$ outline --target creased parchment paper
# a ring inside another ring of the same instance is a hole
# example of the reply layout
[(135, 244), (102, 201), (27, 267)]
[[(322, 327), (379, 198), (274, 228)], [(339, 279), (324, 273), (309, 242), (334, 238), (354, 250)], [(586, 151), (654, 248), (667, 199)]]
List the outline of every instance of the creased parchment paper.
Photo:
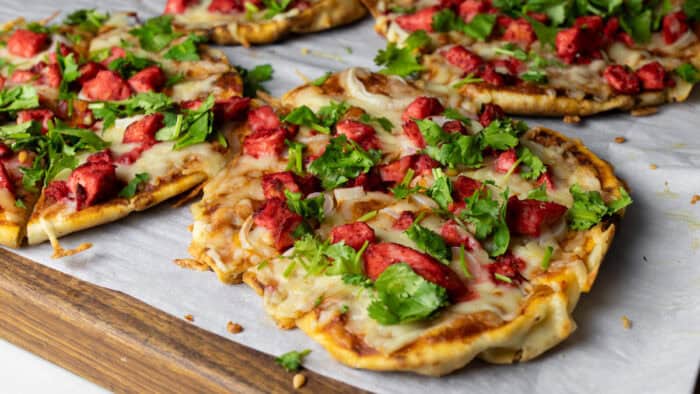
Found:
[[(592, 150), (615, 166), (618, 174), (630, 185), (635, 202), (622, 224), (591, 293), (583, 296), (574, 314), (578, 328), (567, 341), (536, 360), (518, 365), (498, 366), (476, 361), (458, 373), (442, 378), (428, 378), (408, 374), (376, 373), (351, 369), (334, 362), (327, 353), (298, 330), (280, 331), (264, 313), (261, 300), (245, 285), (229, 286), (219, 283), (213, 273), (189, 271), (173, 264), (173, 259), (188, 257), (190, 213), (187, 207), (175, 209), (168, 204), (112, 224), (67, 237), (62, 242), (68, 247), (92, 241), (94, 248), (71, 258), (52, 260), (49, 244), (16, 251), (21, 255), (87, 281), (126, 293), (177, 317), (192, 314), (197, 326), (274, 356), (290, 350), (313, 349), (304, 366), (314, 371), (372, 391), (406, 393), (691, 393), (700, 358), (700, 204), (691, 205), (692, 195), (700, 193), (700, 92), (696, 91), (688, 102), (664, 108), (656, 115), (638, 118), (623, 114), (605, 115), (578, 125), (566, 125), (558, 119), (527, 119), (531, 125), (542, 124), (583, 140)], [(269, 85), (275, 96), (301, 83), (300, 74), (314, 79), (327, 71), (353, 66), (373, 67), (372, 57), (386, 44), (373, 30), (370, 18), (357, 24), (314, 36), (297, 37), (277, 45), (248, 49), (239, 47), (225, 49), (233, 63), (248, 67), (268, 62), (275, 67), (275, 79)], [(158, 14), (166, 1), (0, 1), (0, 19), (7, 20), (22, 16), (28, 19), (43, 18), (56, 11), (98, 7), (109, 10), (138, 10), (144, 17)], [(245, 330), (235, 336), (225, 331), (228, 320), (241, 324)], [(630, 319), (632, 328), (623, 328), (622, 316)], [(621, 144), (613, 142), (620, 135), (628, 140)]]

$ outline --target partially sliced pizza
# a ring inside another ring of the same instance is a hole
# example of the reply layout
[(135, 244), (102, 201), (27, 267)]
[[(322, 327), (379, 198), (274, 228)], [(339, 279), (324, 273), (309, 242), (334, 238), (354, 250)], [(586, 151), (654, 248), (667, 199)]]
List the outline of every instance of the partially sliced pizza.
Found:
[(570, 115), (585, 116), (614, 109), (627, 110), (686, 100), (694, 84), (700, 81), (700, 41), (698, 37), (700, 15), (693, 1), (657, 1), (638, 3), (612, 3), (608, 6), (590, 3), (522, 1), (508, 2), (481, 0), (440, 1), (436, 0), (365, 0), (377, 19), (376, 29), (391, 42), (375, 59), (386, 68), (382, 71), (405, 76), (419, 74), (426, 88), (463, 98), (465, 107), (475, 111), (483, 103), (495, 103), (511, 114), (555, 116)]
[(167, 0), (164, 13), (174, 16), (174, 22), (178, 28), (202, 34), (217, 44), (228, 45), (240, 44), (244, 45), (273, 43), (292, 33), (300, 34), (315, 32), (350, 23), (364, 17), (367, 12), (360, 0), (199, 0)]
[(478, 117), (447, 107), (447, 101), (428, 95), (403, 80), (358, 69), (350, 69), (288, 92), (280, 102), (252, 109), (242, 132), (242, 156), (205, 187), (203, 200), (193, 207), (195, 219), (192, 252), (225, 280), (236, 281), (240, 276), (263, 297), (266, 310), (281, 328), (300, 327), (340, 361), (352, 367), (440, 375), (459, 369), (477, 356), (491, 362), (508, 363), (529, 360), (565, 339), (576, 327), (570, 315), (581, 293), (589, 291), (616, 229), (615, 223), (631, 200), (610, 167), (580, 144), (548, 129), (534, 128), (508, 117), (495, 105), (487, 105)]

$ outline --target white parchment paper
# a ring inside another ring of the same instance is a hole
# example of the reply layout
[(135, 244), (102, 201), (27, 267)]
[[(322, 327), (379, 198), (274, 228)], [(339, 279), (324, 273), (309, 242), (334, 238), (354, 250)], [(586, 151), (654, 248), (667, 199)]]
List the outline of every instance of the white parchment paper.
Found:
[[(327, 353), (298, 330), (280, 331), (264, 313), (261, 300), (248, 287), (221, 285), (213, 274), (185, 270), (172, 263), (173, 259), (186, 257), (190, 235), (185, 228), (192, 222), (188, 207), (177, 209), (165, 205), (112, 224), (64, 238), (66, 247), (89, 241), (96, 245), (86, 253), (60, 260), (51, 260), (51, 247), (44, 245), (18, 250), (19, 254), (84, 280), (126, 293), (177, 317), (193, 314), (197, 326), (272, 355), (305, 348), (313, 349), (304, 366), (312, 370), (368, 390), (380, 392), (421, 393), (517, 393), (692, 393), (700, 357), (700, 203), (691, 206), (691, 196), (700, 193), (700, 92), (696, 91), (688, 102), (667, 107), (654, 116), (637, 118), (624, 114), (604, 115), (577, 125), (567, 125), (556, 119), (528, 119), (531, 125), (542, 124), (583, 140), (594, 152), (615, 165), (618, 174), (631, 186), (634, 202), (601, 269), (591, 294), (583, 296), (574, 315), (579, 327), (567, 341), (534, 361), (518, 365), (496, 366), (476, 361), (449, 377), (429, 378), (406, 374), (376, 373), (351, 369), (334, 362)], [(328, 70), (338, 70), (351, 66), (373, 67), (372, 58), (385, 43), (373, 30), (371, 19), (316, 36), (298, 37), (281, 44), (252, 49), (230, 48), (226, 50), (233, 62), (247, 67), (268, 62), (275, 67), (275, 80), (268, 85), (276, 96), (301, 83), (300, 73), (313, 79)], [(0, 19), (7, 20), (21, 16), (31, 19), (46, 17), (57, 10), (66, 12), (78, 8), (99, 8), (109, 10), (136, 10), (146, 17), (161, 12), (163, 1), (104, 1), (0, 0)], [(245, 326), (243, 333), (233, 336), (225, 330), (229, 319)], [(624, 329), (620, 319), (625, 314), (632, 322), (632, 329)], [(619, 135), (628, 140), (621, 145), (612, 141)]]

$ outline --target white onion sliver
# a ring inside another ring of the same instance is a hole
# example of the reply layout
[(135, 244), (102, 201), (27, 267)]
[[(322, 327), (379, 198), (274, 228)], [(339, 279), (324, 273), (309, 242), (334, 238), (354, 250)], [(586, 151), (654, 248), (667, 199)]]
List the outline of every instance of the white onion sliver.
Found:
[(239, 232), (239, 240), (243, 249), (248, 249), (249, 251), (252, 247), (248, 238), (249, 233), (251, 229), (253, 222), (253, 217), (251, 214), (244, 222)]
[(346, 188), (340, 188), (333, 191), (336, 201), (339, 203), (343, 201), (357, 200), (365, 197), (366, 195), (362, 186), (356, 186), (358, 187)]
[(420, 194), (414, 194), (410, 196), (415, 202), (430, 209), (437, 209), (438, 207), (437, 203), (434, 200), (427, 196)]

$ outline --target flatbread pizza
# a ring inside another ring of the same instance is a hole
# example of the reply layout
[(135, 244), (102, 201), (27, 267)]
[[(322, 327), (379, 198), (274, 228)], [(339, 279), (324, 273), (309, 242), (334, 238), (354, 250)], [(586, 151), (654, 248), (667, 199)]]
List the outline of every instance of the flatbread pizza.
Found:
[(244, 1), (232, 0), (168, 0), (163, 13), (174, 16), (173, 22), (181, 29), (202, 34), (217, 44), (228, 45), (240, 44), (245, 46), (271, 43), (279, 40), (290, 34), (312, 33), (353, 22), (365, 16), (367, 11), (359, 0), (248, 0)]
[(700, 43), (698, 36), (700, 15), (694, 1), (657, 1), (637, 3), (611, 3), (609, 7), (591, 2), (547, 2), (527, 1), (505, 2), (483, 0), (444, 1), (432, 0), (365, 0), (377, 20), (376, 29), (390, 41), (389, 47), (376, 58), (386, 72), (405, 76), (418, 75), (426, 88), (463, 98), (465, 106), (474, 111), (483, 103), (495, 103), (511, 114), (555, 116), (571, 115), (586, 116), (610, 110), (629, 110), (686, 100), (694, 84), (700, 81)]
[(224, 282), (244, 281), (262, 296), (266, 310), (281, 328), (299, 327), (341, 362), (357, 368), (442, 375), (462, 367), (476, 357), (499, 364), (530, 360), (565, 339), (576, 327), (571, 315), (581, 293), (589, 291), (616, 230), (616, 223), (632, 199), (610, 166), (579, 143), (551, 130), (530, 127), (508, 117), (495, 105), (486, 105), (477, 116), (450, 107), (450, 99), (431, 96), (404, 80), (353, 68), (292, 90), (275, 103), (255, 103), (240, 131), (242, 154), (204, 187), (203, 200), (192, 207), (194, 217), (192, 251), (194, 258), (211, 267)]

